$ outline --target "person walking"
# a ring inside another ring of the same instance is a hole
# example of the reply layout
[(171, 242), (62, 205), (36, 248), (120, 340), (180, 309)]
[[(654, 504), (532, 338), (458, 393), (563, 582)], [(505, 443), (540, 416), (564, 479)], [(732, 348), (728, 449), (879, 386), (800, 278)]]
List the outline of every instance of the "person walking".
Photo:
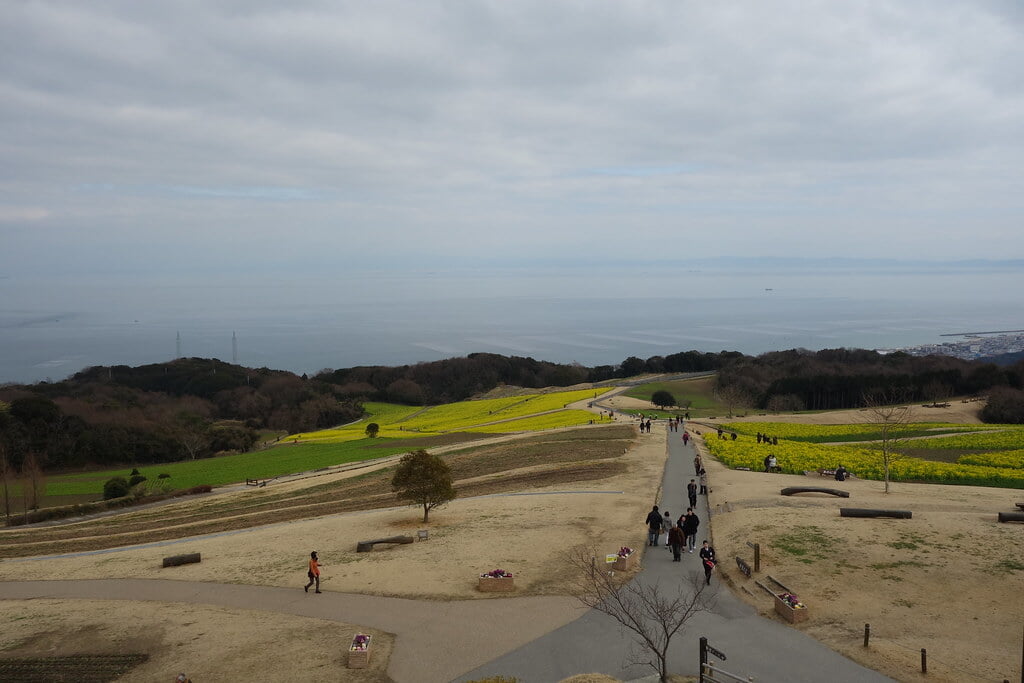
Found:
[(693, 478), (687, 486), (687, 490), (690, 506), (691, 508), (695, 508), (697, 503), (697, 499), (698, 487), (695, 480)]
[(689, 441), (689, 434), (687, 431), (683, 431), (682, 439), (684, 446), (687, 446)]
[(705, 540), (700, 551), (699, 555), (701, 558), (705, 573), (706, 583), (709, 586), (711, 575), (717, 563), (714, 549), (709, 544), (707, 540)]
[(648, 546), (658, 546), (658, 537), (660, 534), (662, 526), (662, 518), (657, 505), (654, 505), (648, 515), (645, 521), (648, 526), (649, 537)]
[(673, 526), (673, 523), (669, 512), (667, 510), (664, 514), (662, 522), (662, 529), (665, 536), (665, 543), (667, 549), (668, 547), (668, 534), (670, 530)]
[(681, 560), (682, 547), (685, 541), (682, 529), (678, 524), (673, 524), (668, 533), (668, 542), (672, 552), (674, 562), (680, 562)]
[(693, 553), (696, 545), (696, 535), (700, 522), (699, 518), (694, 512), (692, 508), (688, 508), (687, 512), (682, 521), (682, 527), (687, 547), (690, 553)]
[(699, 473), (699, 479), (700, 489), (699, 493), (706, 496), (708, 492), (707, 487), (707, 474), (706, 469), (702, 468)]
[(308, 565), (308, 574), (309, 582), (304, 586), (304, 590), (308, 593), (308, 589), (315, 583), (315, 593), (321, 593), (320, 586), (320, 568), (321, 566), (319, 562), (317, 552), (313, 551), (311, 553)]

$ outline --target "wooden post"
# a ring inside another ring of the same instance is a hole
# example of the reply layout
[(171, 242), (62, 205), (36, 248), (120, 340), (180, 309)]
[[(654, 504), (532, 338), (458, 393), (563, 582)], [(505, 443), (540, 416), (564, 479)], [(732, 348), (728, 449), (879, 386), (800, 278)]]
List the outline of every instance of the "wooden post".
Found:
[(705, 679), (704, 673), (707, 662), (707, 638), (702, 636), (699, 640), (699, 655), (700, 659), (699, 668), (699, 681), (702, 683)]
[(864, 627), (864, 646), (866, 649), (869, 645), (870, 630), (870, 626), (867, 622)]
[(754, 547), (754, 571), (759, 573), (760, 569), (760, 544), (755, 542)]
[(926, 649), (922, 647), (921, 652), (921, 672), (926, 675), (927, 672), (927, 658)]

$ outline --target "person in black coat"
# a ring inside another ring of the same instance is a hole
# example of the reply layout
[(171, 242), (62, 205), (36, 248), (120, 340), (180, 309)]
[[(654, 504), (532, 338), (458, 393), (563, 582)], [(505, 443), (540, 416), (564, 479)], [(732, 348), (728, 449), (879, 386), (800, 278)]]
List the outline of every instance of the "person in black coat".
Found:
[(658, 546), (658, 537), (662, 529), (663, 519), (660, 513), (657, 505), (654, 505), (651, 512), (647, 516), (645, 521), (648, 527), (649, 535), (649, 541), (648, 545), (653, 546)]
[(704, 569), (706, 580), (706, 584), (710, 584), (711, 575), (717, 563), (714, 549), (709, 544), (707, 540), (705, 540), (700, 551), (699, 555), (701, 558)]
[(685, 539), (687, 545), (690, 553), (694, 552), (696, 541), (696, 536), (700, 521), (697, 515), (693, 512), (692, 508), (688, 508), (686, 513), (681, 520), (681, 524)]

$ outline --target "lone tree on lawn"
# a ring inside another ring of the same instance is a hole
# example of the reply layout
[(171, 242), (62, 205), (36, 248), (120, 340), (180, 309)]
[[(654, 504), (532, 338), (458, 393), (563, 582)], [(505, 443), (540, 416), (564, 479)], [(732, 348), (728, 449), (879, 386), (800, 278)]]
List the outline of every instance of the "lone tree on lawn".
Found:
[(392, 480), (392, 487), (400, 500), (407, 500), (413, 505), (421, 505), (424, 511), (423, 522), (427, 523), (430, 510), (443, 505), (456, 497), (456, 492), (452, 487), (450, 468), (441, 457), (431, 454), (421, 449), (407, 454), (401, 458)]
[(668, 681), (668, 651), (672, 639), (682, 631), (689, 620), (697, 613), (712, 610), (715, 599), (703, 577), (695, 571), (686, 580), (672, 580), (666, 587), (657, 582), (650, 583), (608, 571), (602, 555), (597, 555), (596, 549), (580, 546), (569, 550), (567, 560), (573, 574), (575, 596), (584, 605), (607, 615), (634, 634), (643, 651), (631, 654), (632, 663), (646, 664), (656, 671), (661, 682)]
[(651, 403), (656, 406), (664, 409), (670, 407), (678, 405), (674, 396), (669, 392), (665, 390), (658, 390), (653, 393), (651, 400)]
[(897, 390), (886, 390), (864, 395), (863, 402), (867, 410), (868, 422), (877, 427), (879, 438), (865, 446), (874, 449), (881, 461), (884, 478), (884, 492), (889, 494), (891, 466), (904, 455), (896, 450), (897, 446), (905, 437), (907, 425), (911, 422), (911, 411), (908, 406), (900, 405), (906, 394)]
[(379, 425), (376, 423), (368, 423), (365, 429), (366, 436), (370, 438), (374, 438), (378, 435), (379, 429)]

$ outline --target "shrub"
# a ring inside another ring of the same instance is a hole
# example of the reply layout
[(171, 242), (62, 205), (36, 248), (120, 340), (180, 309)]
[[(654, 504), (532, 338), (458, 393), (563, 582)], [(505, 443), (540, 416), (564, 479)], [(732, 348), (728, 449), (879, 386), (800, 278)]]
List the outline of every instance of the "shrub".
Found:
[(167, 479), (171, 477), (171, 475), (167, 473), (160, 473), (157, 478), (160, 479)]
[(132, 475), (128, 481), (129, 488), (134, 488), (139, 484), (146, 481), (148, 479), (144, 475), (138, 474), (136, 470), (136, 473)]
[(108, 500), (127, 496), (131, 487), (128, 481), (124, 477), (116, 476), (105, 482), (103, 489), (103, 494), (104, 500)]

